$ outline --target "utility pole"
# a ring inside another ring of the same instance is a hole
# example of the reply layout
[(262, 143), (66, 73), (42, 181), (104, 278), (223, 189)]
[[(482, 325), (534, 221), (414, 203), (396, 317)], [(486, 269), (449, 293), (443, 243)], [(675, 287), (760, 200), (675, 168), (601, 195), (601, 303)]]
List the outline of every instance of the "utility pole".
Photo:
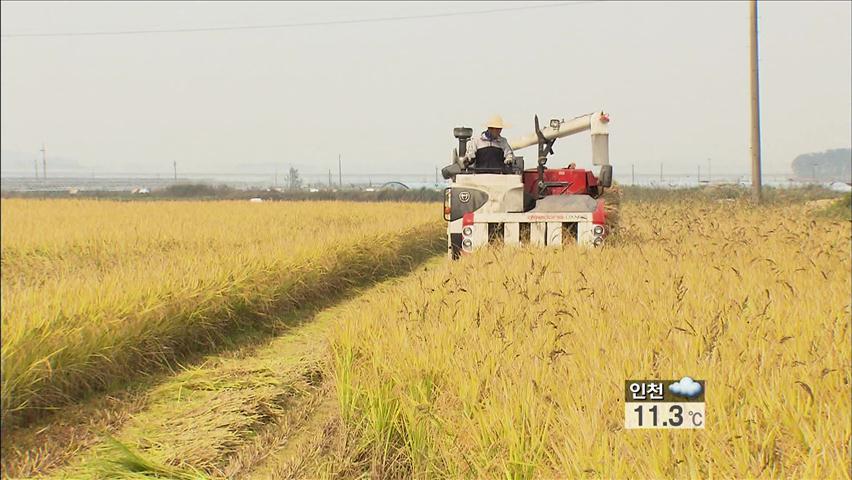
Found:
[(35, 178), (37, 179), (39, 178), (38, 169), (38, 160), (36, 156), (34, 159), (35, 174)]
[(338, 157), (339, 171), (339, 185), (342, 190), (342, 170), (341, 155), (340, 153)]
[(43, 143), (41, 150), (42, 154), (43, 171), (42, 169), (43, 178), (47, 180), (46, 167), (46, 149)]
[(709, 158), (707, 159), (708, 165), (708, 184), (710, 183), (712, 179), (711, 162), (711, 158)]
[(332, 186), (332, 174), (331, 169), (329, 169), (328, 174), (328, 185), (330, 189)]
[(435, 183), (437, 186), (438, 182), (438, 168), (436, 165), (435, 170)]
[(177, 175), (176, 164), (176, 160), (173, 160), (173, 167), (174, 177), (174, 181), (177, 182)]
[(635, 185), (635, 165), (633, 164), (631, 164), (631, 185)]
[(750, 0), (749, 8), (750, 12), (750, 61), (751, 73), (750, 78), (751, 82), (751, 147), (753, 200), (758, 204), (761, 199), (761, 161), (760, 138), (759, 92), (759, 74), (758, 69), (757, 2), (756, 0)]

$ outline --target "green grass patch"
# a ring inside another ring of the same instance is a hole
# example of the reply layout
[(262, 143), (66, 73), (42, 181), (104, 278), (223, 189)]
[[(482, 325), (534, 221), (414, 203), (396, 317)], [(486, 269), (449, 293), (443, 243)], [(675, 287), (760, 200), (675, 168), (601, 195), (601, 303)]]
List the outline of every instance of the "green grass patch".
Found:
[(840, 220), (852, 221), (852, 193), (846, 193), (843, 197), (837, 200), (831, 205), (816, 213), (818, 217)]

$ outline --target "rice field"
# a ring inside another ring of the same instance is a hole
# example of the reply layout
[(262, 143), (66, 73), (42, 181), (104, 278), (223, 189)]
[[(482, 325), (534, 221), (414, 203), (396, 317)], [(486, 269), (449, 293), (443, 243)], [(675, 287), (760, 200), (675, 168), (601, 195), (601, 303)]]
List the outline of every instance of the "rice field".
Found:
[[(817, 222), (804, 206), (750, 208), (742, 203), (680, 202), (653, 206), (628, 204), (622, 209), (622, 237), (600, 251), (484, 251), (453, 265), (441, 266), (352, 305), (337, 319), (341, 327), (331, 338), (332, 368), (344, 438), (335, 454), (318, 459), (314, 471), (333, 477), (431, 478), (849, 478), (850, 414), (850, 222)], [(624, 429), (624, 380), (629, 379), (676, 379), (686, 375), (707, 381), (707, 428), (695, 431), (629, 431)]]
[(2, 422), (4, 427), (38, 413), (39, 409), (51, 409), (133, 377), (137, 373), (168, 365), (183, 355), (221, 343), (273, 314), (330, 296), (351, 285), (405, 268), (413, 259), (432, 254), (440, 238), (440, 217), (422, 205), (397, 203), (371, 205), (340, 202), (282, 202), (255, 204), (244, 202), (115, 202), (84, 200), (2, 200)]
[[(438, 205), (350, 204), (342, 217), (337, 204), (162, 203), (152, 204), (3, 202), (3, 400), (47, 407), (98, 389), (139, 365), (169, 364), (179, 348), (198, 349), (205, 342), (222, 342), (237, 329), (273, 321), (317, 297), (378, 276), (374, 270), (401, 273), (426, 256), (434, 257), (411, 274), (377, 284), (316, 313), (301, 314), (299, 325), (259, 346), (215, 354), (183, 367), (145, 394), (145, 404), (97, 442), (69, 452), (61, 463), (37, 448), (4, 473), (31, 476), (46, 472), (53, 478), (847, 478), (852, 436), (850, 297), (850, 221), (816, 216), (813, 207), (797, 202), (755, 207), (745, 202), (678, 199), (651, 203), (623, 202), (617, 235), (602, 249), (489, 248), (448, 263)], [(624, 430), (624, 380), (628, 379), (675, 379), (686, 375), (706, 381), (707, 425), (703, 431)]]

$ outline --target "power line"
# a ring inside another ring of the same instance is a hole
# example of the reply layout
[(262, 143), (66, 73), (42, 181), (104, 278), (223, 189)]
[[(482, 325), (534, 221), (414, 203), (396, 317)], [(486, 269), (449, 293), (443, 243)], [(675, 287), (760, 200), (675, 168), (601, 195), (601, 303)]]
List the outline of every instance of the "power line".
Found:
[(380, 17), (360, 19), (337, 20), (280, 24), (254, 25), (247, 25), (227, 27), (210, 27), (171, 29), (157, 29), (87, 32), (66, 32), (3, 34), (0, 38), (45, 37), (65, 37), (150, 34), (171, 33), (189, 33), (246, 30), (279, 29), (320, 26), (326, 26), (397, 21), (477, 15), (540, 9), (555, 8), (602, 2), (604, 0), (578, 0), (580, 1), (564, 2), (553, 4), (503, 8), (484, 10), (402, 16)]

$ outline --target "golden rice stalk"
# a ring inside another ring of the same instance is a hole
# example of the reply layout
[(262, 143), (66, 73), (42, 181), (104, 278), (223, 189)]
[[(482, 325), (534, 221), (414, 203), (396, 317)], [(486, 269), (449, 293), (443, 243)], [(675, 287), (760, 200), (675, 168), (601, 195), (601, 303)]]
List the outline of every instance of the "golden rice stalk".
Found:
[(619, 185), (613, 183), (613, 186), (605, 190), (601, 197), (605, 202), (606, 222), (607, 230), (608, 232), (617, 234), (620, 214), (621, 203), (623, 192)]

